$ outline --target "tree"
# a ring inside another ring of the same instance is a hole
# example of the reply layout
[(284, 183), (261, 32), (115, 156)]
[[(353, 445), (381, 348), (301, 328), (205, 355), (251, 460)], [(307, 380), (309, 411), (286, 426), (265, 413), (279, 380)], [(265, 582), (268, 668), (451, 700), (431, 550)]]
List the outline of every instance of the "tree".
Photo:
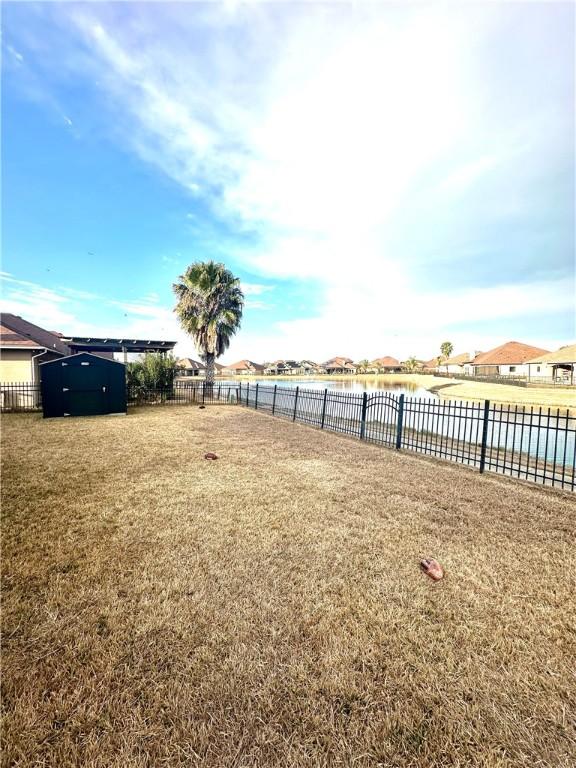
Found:
[(146, 396), (150, 390), (160, 390), (163, 398), (166, 394), (167, 390), (171, 390), (177, 370), (177, 362), (176, 357), (159, 352), (142, 354), (139, 359), (133, 362), (129, 362), (126, 367), (126, 376), (127, 386), (130, 396), (138, 400)]
[(215, 360), (228, 348), (232, 337), (239, 328), (244, 304), (244, 296), (240, 287), (240, 282), (223, 264), (212, 261), (192, 263), (179, 278), (179, 282), (174, 284), (173, 289), (178, 299), (175, 309), (182, 327), (187, 333), (191, 335), (206, 366), (206, 383), (213, 386), (214, 380)]
[(360, 371), (364, 372), (368, 371), (367, 370), (370, 366), (370, 361), (366, 359), (363, 359), (356, 364), (356, 366)]
[(408, 358), (408, 359), (405, 363), (405, 367), (409, 372), (413, 372), (418, 367), (418, 363), (417, 359), (413, 356), (412, 356)]
[(442, 343), (440, 348), (441, 350), (441, 354), (443, 359), (449, 359), (453, 351), (453, 346), (451, 342), (447, 341)]

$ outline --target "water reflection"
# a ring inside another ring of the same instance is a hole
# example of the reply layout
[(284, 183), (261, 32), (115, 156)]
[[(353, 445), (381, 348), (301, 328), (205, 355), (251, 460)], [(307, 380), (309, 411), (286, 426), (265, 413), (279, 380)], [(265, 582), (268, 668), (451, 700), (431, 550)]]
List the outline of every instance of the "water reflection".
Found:
[[(329, 376), (321, 379), (309, 378), (281, 378), (267, 377), (257, 383), (263, 386), (276, 386), (286, 388), (293, 388), (297, 386), (301, 389), (325, 389), (349, 392), (386, 392), (396, 395), (404, 394), (408, 396), (429, 399), (438, 399), (437, 395), (408, 380), (396, 381), (383, 380), (375, 377), (359, 377), (354, 379), (344, 380), (334, 379)], [(256, 386), (256, 381), (242, 382), (243, 387), (249, 382), (251, 388)], [(239, 383), (237, 381), (225, 383)]]

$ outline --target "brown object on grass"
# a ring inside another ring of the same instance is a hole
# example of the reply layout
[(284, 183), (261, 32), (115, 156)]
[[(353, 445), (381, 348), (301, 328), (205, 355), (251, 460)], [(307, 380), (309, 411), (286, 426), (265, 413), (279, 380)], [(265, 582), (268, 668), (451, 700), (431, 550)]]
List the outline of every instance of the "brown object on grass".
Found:
[(204, 458), (208, 460), (214, 460), (218, 459), (218, 457), (215, 453), (209, 452), (205, 454)]
[(420, 561), (420, 566), (423, 572), (435, 581), (442, 579), (444, 575), (444, 571), (442, 567), (438, 561), (432, 558), (426, 558)]
[(205, 405), (201, 405), (200, 404), (199, 409), (205, 409)]

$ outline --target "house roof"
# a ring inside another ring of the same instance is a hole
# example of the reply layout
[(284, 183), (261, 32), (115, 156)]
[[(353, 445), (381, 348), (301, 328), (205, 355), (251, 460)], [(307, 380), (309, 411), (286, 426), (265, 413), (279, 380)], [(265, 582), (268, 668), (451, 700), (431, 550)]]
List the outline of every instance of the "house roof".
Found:
[(383, 356), (385, 357), (378, 358), (372, 361), (372, 363), (384, 367), (400, 367), (400, 362), (396, 359), (390, 356)]
[(0, 325), (0, 347), (18, 347), (34, 349), (43, 349), (43, 347), (29, 338), (20, 335), (3, 325)]
[(204, 370), (205, 366), (200, 362), (190, 358), (183, 358), (177, 361), (177, 367), (182, 368), (189, 370)]
[(436, 368), (439, 363), (440, 359), (439, 357), (435, 357), (430, 360), (423, 363), (422, 367), (426, 369), (429, 368)]
[[(71, 353), (67, 344), (63, 342), (59, 336), (38, 326), (10, 313), (2, 313), (0, 321), (8, 336), (13, 333), (12, 343), (5, 339), (3, 330), (1, 342), (2, 346), (23, 346), (41, 348), (45, 348), (65, 356)], [(21, 343), (27, 340), (33, 345)], [(16, 340), (20, 338), (20, 343)]]
[(322, 365), (327, 368), (330, 367), (353, 367), (353, 360), (350, 358), (342, 356), (338, 356), (328, 360), (328, 361)]
[(562, 347), (556, 351), (547, 353), (547, 354), (537, 356), (535, 359), (527, 361), (531, 363), (538, 363), (542, 362), (547, 363), (576, 363), (576, 344), (568, 345)]
[(263, 366), (252, 361), (248, 360), (241, 360), (241, 361), (228, 365), (224, 366), (225, 369), (230, 370), (263, 370)]
[(484, 353), (481, 353), (474, 358), (473, 363), (475, 365), (521, 364), (534, 359), (539, 355), (547, 354), (548, 350), (543, 349), (515, 341), (510, 341), (496, 348)]
[(463, 353), (458, 355), (457, 355), (441, 361), (440, 365), (462, 365), (465, 363), (470, 362), (471, 358), (470, 353)]

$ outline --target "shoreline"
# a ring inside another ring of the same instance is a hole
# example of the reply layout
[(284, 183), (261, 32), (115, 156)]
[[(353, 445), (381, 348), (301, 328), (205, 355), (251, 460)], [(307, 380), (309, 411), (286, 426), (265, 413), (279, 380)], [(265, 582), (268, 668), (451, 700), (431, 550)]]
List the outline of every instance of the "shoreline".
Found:
[[(406, 383), (420, 386), (443, 400), (456, 400), (480, 402), (487, 399), (500, 405), (538, 408), (567, 409), (570, 416), (576, 416), (576, 388), (530, 387), (519, 387), (504, 383), (486, 383), (475, 380), (468, 380), (440, 377), (430, 374), (403, 374), (356, 374), (304, 376), (277, 376), (251, 375), (216, 377), (216, 383), (220, 379), (238, 382), (258, 382), (272, 380), (303, 382), (312, 380), (341, 381), (362, 381), (377, 384), (395, 383), (399, 384)], [(195, 381), (204, 381), (199, 376)]]

